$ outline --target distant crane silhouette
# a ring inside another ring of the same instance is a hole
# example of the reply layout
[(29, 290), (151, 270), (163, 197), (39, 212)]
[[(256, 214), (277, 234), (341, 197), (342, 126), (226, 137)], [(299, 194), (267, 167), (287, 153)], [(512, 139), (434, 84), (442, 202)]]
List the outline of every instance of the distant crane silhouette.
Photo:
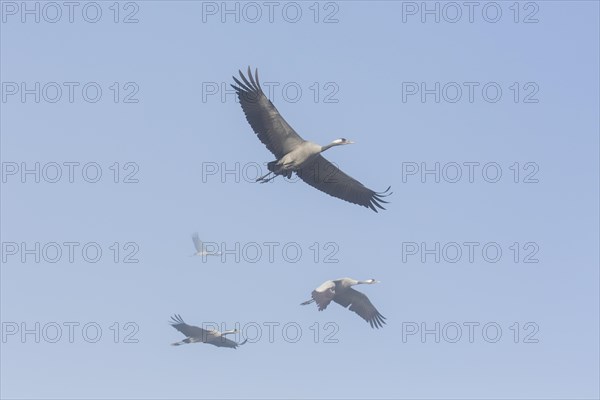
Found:
[(178, 342), (172, 343), (173, 346), (177, 346), (185, 344), (201, 342), (214, 345), (220, 347), (236, 348), (246, 343), (247, 339), (243, 342), (238, 344), (238, 343), (224, 337), (226, 335), (239, 333), (237, 329), (220, 332), (216, 330), (206, 330), (199, 327), (186, 324), (183, 320), (180, 315), (176, 314), (172, 317), (171, 325), (186, 336), (186, 339)]
[(192, 238), (196, 251), (194, 254), (190, 255), (190, 257), (197, 256), (217, 256), (221, 255), (221, 252), (209, 252), (204, 245), (204, 243), (199, 239), (199, 235), (196, 231), (193, 235), (192, 233)]

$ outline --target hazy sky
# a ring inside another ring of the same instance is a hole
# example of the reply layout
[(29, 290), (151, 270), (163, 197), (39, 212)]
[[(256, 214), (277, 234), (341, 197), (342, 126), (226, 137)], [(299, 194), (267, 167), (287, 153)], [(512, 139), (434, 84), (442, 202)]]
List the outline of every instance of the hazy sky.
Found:
[[(12, 398), (599, 398), (599, 139), (599, 7), (597, 1), (479, 2), (258, 2), (254, 3), (177, 1), (1, 2), (1, 155), (2, 161), (1, 396)], [(231, 76), (247, 66), (258, 67), (262, 84), (283, 116), (304, 138), (323, 144), (344, 136), (357, 144), (330, 149), (325, 157), (377, 192), (393, 186), (388, 210), (379, 213), (327, 196), (301, 182), (277, 179), (265, 186), (251, 182), (274, 158), (253, 134), (229, 87)], [(299, 306), (323, 280), (345, 277), (380, 280), (381, 284), (359, 287), (388, 320), (379, 331), (335, 303), (320, 314), (314, 306)], [(174, 312), (193, 325), (215, 323), (224, 329), (240, 328), (248, 343), (235, 350), (202, 344), (171, 347), (184, 337), (167, 323)], [(192, 232), (226, 255), (205, 260), (193, 257)]]

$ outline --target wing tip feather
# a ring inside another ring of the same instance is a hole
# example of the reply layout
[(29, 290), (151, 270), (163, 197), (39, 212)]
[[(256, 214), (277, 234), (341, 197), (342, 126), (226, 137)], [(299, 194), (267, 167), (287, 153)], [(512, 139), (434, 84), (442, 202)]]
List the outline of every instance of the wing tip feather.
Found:
[(391, 186), (388, 186), (388, 187), (385, 191), (381, 192), (373, 192), (373, 193), (369, 199), (369, 202), (367, 206), (371, 208), (373, 211), (378, 212), (378, 210), (374, 207), (376, 207), (382, 210), (386, 210), (387, 209), (380, 204), (380, 203), (389, 204), (390, 202), (382, 199), (385, 197), (387, 197), (393, 194), (393, 192), (390, 192)]
[(233, 76), (232, 77), (236, 85), (231, 85), (235, 90), (238, 97), (241, 101), (248, 103), (255, 103), (259, 102), (263, 93), (260, 85), (258, 79), (258, 70), (256, 67), (256, 77), (253, 76), (251, 72), (250, 66), (248, 66), (248, 77), (246, 77), (242, 71), (238, 69), (239, 77)]

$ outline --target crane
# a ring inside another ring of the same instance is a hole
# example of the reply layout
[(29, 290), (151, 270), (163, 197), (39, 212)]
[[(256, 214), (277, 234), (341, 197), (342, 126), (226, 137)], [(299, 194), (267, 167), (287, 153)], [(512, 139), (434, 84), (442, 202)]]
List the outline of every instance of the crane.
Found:
[(190, 255), (190, 257), (197, 256), (217, 256), (221, 255), (221, 252), (212, 252), (208, 251), (204, 245), (205, 244), (201, 241), (197, 232), (196, 232), (192, 234), (192, 238), (196, 251), (194, 254)]
[(316, 302), (319, 311), (325, 310), (332, 300), (345, 308), (349, 306), (349, 310), (354, 312), (368, 322), (372, 328), (379, 328), (386, 324), (385, 319), (373, 305), (366, 295), (352, 288), (352, 286), (363, 284), (374, 284), (380, 282), (373, 279), (369, 279), (363, 281), (350, 278), (343, 278), (335, 280), (328, 280), (312, 291), (312, 299), (301, 303), (301, 305), (307, 305), (311, 303)]
[(247, 339), (242, 343), (238, 343), (232, 340), (225, 338), (226, 335), (239, 333), (239, 331), (235, 329), (221, 332), (217, 330), (206, 330), (199, 327), (186, 324), (179, 314), (175, 314), (170, 322), (173, 327), (186, 336), (186, 339), (178, 342), (172, 343), (173, 346), (177, 346), (185, 344), (201, 342), (214, 345), (220, 347), (236, 348), (246, 343)]
[(355, 143), (345, 138), (339, 138), (324, 146), (305, 140), (288, 124), (262, 90), (256, 68), (254, 76), (248, 66), (248, 78), (239, 70), (240, 80), (233, 76), (235, 85), (231, 85), (235, 90), (248, 122), (260, 140), (277, 159), (267, 164), (269, 173), (258, 178), (257, 182), (265, 183), (280, 175), (290, 179), (292, 172), (296, 173), (301, 180), (313, 187), (334, 197), (362, 206), (367, 207), (376, 212), (380, 209), (385, 209), (380, 203), (389, 203), (382, 199), (391, 194), (390, 187), (383, 192), (376, 192), (368, 188), (342, 171), (336, 166), (323, 157), (321, 153), (335, 146), (345, 145)]

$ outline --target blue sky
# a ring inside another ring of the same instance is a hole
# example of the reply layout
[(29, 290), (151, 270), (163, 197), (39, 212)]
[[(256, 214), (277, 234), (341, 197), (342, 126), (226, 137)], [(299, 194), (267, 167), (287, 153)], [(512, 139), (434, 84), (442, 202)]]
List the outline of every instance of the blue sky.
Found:
[[(227, 3), (233, 13), (226, 13), (221, 2), (159, 1), (78, 3), (72, 8), (28, 2), (32, 15), (23, 11), (21, 2), (2, 1), (1, 54), (2, 257), (0, 310), (2, 323), (1, 396), (10, 398), (599, 398), (598, 108), (598, 2), (479, 2), (470, 15), (470, 9), (438, 2), (439, 20), (423, 11), (421, 2), (278, 2), (271, 11), (262, 3)], [(302, 137), (323, 144), (342, 136), (357, 144), (330, 149), (324, 156), (373, 190), (393, 189), (388, 210), (378, 213), (326, 196), (301, 182), (250, 183), (257, 168), (274, 159), (252, 132), (232, 94), (222, 93), (240, 68), (258, 67), (262, 83), (274, 88), (274, 104)], [(322, 281), (343, 277), (380, 280), (381, 284), (359, 287), (388, 320), (384, 329), (373, 330), (357, 316), (333, 303), (325, 312), (299, 306)], [(167, 323), (175, 312), (191, 325), (214, 322), (230, 330), (238, 324), (249, 338), (261, 326), (262, 335), (234, 351), (206, 345), (168, 346), (184, 338)], [(232, 252), (223, 258), (190, 258), (194, 230), (205, 241)], [(439, 176), (420, 173), (439, 166)]]

